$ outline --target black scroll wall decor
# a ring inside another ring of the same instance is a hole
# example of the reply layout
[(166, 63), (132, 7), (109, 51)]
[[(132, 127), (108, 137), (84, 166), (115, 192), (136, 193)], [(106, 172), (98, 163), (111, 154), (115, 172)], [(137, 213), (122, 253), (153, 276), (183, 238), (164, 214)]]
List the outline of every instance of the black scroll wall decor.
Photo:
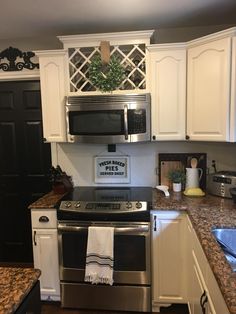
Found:
[(23, 52), (16, 48), (10, 47), (0, 52), (0, 70), (7, 71), (20, 71), (24, 69), (27, 69), (32, 70), (36, 68), (40, 68), (38, 63), (33, 63), (30, 59), (36, 55), (32, 51), (24, 52)]

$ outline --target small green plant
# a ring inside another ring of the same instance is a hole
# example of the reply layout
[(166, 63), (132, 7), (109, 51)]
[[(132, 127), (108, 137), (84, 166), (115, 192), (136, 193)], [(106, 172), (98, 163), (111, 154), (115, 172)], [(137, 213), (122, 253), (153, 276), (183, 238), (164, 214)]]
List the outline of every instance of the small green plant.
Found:
[(185, 172), (183, 170), (179, 169), (173, 169), (169, 171), (168, 176), (169, 180), (173, 183), (182, 183), (182, 185), (185, 181)]

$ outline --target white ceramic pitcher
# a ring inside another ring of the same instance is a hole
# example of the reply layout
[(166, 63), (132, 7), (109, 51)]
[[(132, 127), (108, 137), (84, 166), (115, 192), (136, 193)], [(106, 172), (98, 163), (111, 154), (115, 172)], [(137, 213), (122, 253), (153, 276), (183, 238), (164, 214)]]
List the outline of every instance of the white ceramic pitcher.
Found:
[(203, 172), (204, 171), (200, 168), (186, 168), (186, 189), (189, 188), (197, 188), (199, 187), (199, 183), (201, 179)]

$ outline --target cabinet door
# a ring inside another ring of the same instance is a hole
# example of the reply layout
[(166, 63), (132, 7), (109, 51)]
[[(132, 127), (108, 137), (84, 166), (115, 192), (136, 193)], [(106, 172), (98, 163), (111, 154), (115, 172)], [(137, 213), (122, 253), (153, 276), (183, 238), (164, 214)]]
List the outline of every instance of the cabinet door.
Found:
[[(195, 232), (189, 219), (187, 219), (187, 235), (186, 233), (188, 244), (187, 248), (188, 254), (188, 299), (190, 312), (191, 314), (202, 313), (201, 300), (202, 293), (206, 291), (207, 301), (204, 305), (205, 309), (205, 314), (216, 314), (220, 313), (229, 314), (229, 312), (214, 276)], [(202, 298), (202, 302), (206, 299), (204, 295)]]
[(57, 229), (33, 229), (33, 249), (34, 263), (34, 267), (41, 270), (40, 284), (41, 290), (41, 295), (42, 299), (46, 299), (52, 296), (60, 296), (59, 275), (58, 252), (58, 248)]
[[(199, 267), (194, 251), (192, 251), (192, 261), (191, 265), (192, 269), (192, 283), (191, 287), (192, 297), (192, 304), (193, 314), (205, 314), (203, 308), (201, 304), (207, 297), (205, 287), (205, 285), (202, 279), (202, 275), (200, 271), (199, 272)], [(204, 308), (206, 309), (207, 305), (205, 302)]]
[(229, 311), (223, 297), (217, 282), (213, 273), (211, 269), (209, 263), (207, 266), (207, 273), (206, 278), (207, 286), (209, 293), (210, 296), (208, 304), (208, 310), (207, 314), (216, 314), (220, 313), (229, 314)]
[(230, 123), (230, 140), (231, 142), (235, 142), (236, 140), (236, 37), (233, 37), (232, 42), (232, 60), (231, 87), (231, 102)]
[(186, 48), (178, 48), (175, 46), (169, 46), (157, 45), (150, 49), (150, 69), (151, 75), (150, 79), (152, 99), (152, 140), (181, 140), (185, 139), (185, 134), (186, 130), (185, 126), (186, 108)]
[[(186, 242), (187, 258), (186, 256), (187, 262), (187, 269), (186, 267), (187, 275), (187, 297), (188, 301), (189, 313), (192, 314), (194, 313), (194, 305), (196, 297), (195, 292), (196, 287), (196, 283), (194, 279), (195, 277), (195, 273), (193, 265), (192, 256), (192, 226), (190, 222), (188, 216), (186, 219), (186, 238), (187, 244)], [(199, 286), (197, 290), (199, 291)]]
[(212, 314), (223, 313), (227, 314), (228, 312), (229, 311), (225, 312), (216, 312), (216, 309), (215, 309), (211, 300), (211, 298), (210, 300), (208, 296), (208, 301), (206, 305), (206, 314)]
[(52, 53), (46, 52), (42, 53), (38, 52), (40, 68), (40, 78), (41, 88), (42, 104), (43, 126), (44, 137), (46, 141), (51, 142), (66, 142), (65, 111), (65, 94), (66, 96), (65, 87), (65, 51)]
[(184, 228), (185, 222), (185, 215), (182, 215), (177, 212), (166, 213), (160, 212), (154, 212), (152, 216), (153, 227), (152, 238), (152, 249), (153, 267), (152, 271), (153, 275), (153, 304), (157, 303), (182, 303), (186, 301), (186, 264), (185, 255), (186, 251), (185, 244)]
[(230, 106), (230, 71), (231, 49), (231, 38), (224, 38), (190, 48), (188, 51), (188, 80), (187, 103), (187, 134), (191, 140), (212, 141), (229, 141), (230, 121), (229, 122)]

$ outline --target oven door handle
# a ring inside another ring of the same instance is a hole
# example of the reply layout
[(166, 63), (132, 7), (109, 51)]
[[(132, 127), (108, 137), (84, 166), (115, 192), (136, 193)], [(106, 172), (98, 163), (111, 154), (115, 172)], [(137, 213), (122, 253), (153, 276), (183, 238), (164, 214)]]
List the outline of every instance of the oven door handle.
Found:
[[(141, 226), (136, 226), (118, 227), (114, 227), (114, 233), (117, 234), (131, 234), (136, 233), (140, 234), (141, 233), (145, 233), (149, 232), (149, 225), (143, 225)], [(58, 231), (61, 232), (84, 232), (88, 230), (88, 227), (82, 226), (76, 226), (68, 224), (60, 224), (59, 222), (58, 227)], [(94, 224), (91, 226), (104, 227), (103, 225), (98, 225)]]

